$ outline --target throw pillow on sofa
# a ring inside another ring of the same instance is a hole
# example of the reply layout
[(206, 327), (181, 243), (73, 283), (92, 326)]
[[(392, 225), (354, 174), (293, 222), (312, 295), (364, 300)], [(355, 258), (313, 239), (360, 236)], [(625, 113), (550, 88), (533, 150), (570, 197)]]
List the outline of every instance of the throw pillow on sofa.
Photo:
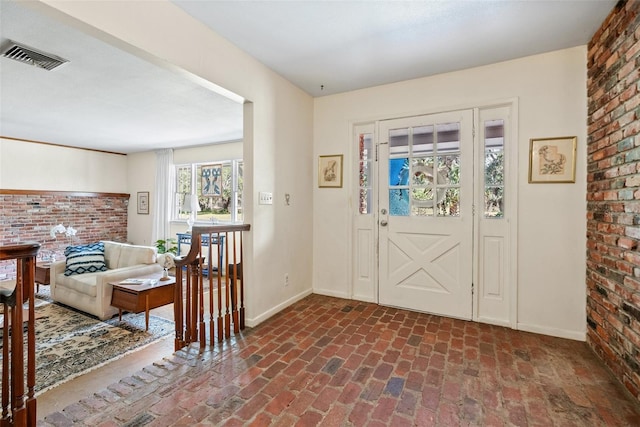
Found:
[(65, 276), (75, 275), (79, 274), (100, 272), (101, 271), (107, 271), (107, 267), (105, 262), (104, 249), (104, 243), (102, 242), (92, 244), (73, 246), (68, 246), (65, 250), (66, 263)]

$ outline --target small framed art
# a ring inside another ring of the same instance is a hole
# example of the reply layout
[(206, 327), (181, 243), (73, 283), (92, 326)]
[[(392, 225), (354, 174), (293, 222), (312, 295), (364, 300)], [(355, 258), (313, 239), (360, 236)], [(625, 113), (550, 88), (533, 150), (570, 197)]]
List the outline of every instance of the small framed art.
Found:
[(577, 137), (573, 136), (566, 137), (536, 138), (530, 140), (529, 165), (529, 183), (575, 183), (576, 151)]
[(137, 213), (140, 214), (149, 214), (149, 192), (138, 192), (137, 195)]
[(342, 182), (343, 155), (326, 155), (322, 156), (319, 156), (318, 171), (318, 186), (321, 188), (342, 188)]

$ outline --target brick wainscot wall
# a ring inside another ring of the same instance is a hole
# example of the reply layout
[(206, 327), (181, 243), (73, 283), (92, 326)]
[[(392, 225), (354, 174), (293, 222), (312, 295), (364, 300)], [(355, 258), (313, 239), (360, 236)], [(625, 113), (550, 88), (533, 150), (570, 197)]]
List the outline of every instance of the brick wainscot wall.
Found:
[[(58, 259), (62, 259), (65, 247), (71, 244), (91, 243), (102, 240), (125, 242), (127, 238), (127, 227), (129, 194), (111, 193), (88, 193), (6, 190), (0, 190), (0, 245), (9, 245), (24, 241), (35, 241), (41, 244), (41, 254), (53, 251)], [(74, 238), (67, 237), (63, 234), (57, 234), (55, 239), (50, 236), (50, 229), (59, 223), (66, 227), (71, 226), (78, 231)], [(15, 263), (0, 262), (0, 279), (5, 275), (9, 278), (15, 277)]]
[(588, 48), (588, 159), (587, 216), (587, 340), (589, 345), (635, 397), (640, 401), (640, 255), (638, 243), (640, 239), (640, 1), (620, 1), (593, 37)]

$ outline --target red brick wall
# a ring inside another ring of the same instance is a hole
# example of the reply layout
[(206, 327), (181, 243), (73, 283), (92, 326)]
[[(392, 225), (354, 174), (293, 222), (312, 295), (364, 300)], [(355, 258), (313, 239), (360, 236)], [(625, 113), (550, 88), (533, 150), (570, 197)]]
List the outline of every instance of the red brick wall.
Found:
[(640, 249), (638, 243), (640, 239), (640, 1), (620, 1), (593, 37), (588, 49), (588, 164), (587, 211), (587, 341), (592, 348), (623, 383), (630, 392), (640, 400)]
[[(41, 245), (41, 251), (54, 251), (58, 259), (62, 259), (64, 250), (72, 241), (63, 234), (57, 234), (55, 239), (51, 238), (50, 229), (61, 222), (65, 227), (70, 225), (78, 231), (73, 240), (73, 244), (88, 243), (104, 240), (127, 241), (127, 206), (130, 195), (122, 194), (107, 194), (99, 193), (87, 195), (80, 195), (72, 193), (4, 194), (0, 193), (0, 245), (14, 244), (20, 241), (38, 241)], [(10, 278), (14, 277), (14, 263), (0, 261), (0, 278), (4, 273)]]

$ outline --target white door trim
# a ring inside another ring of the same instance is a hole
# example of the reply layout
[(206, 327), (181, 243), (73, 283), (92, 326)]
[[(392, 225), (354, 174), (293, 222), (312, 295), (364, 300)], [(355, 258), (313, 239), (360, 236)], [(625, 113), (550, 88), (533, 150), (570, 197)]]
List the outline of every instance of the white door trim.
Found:
[[(506, 107), (510, 108), (510, 116), (508, 136), (509, 140), (509, 153), (505, 167), (508, 171), (504, 172), (510, 177), (505, 184), (505, 193), (511, 201), (507, 220), (509, 224), (508, 244), (510, 256), (506, 281), (509, 288), (509, 320), (505, 326), (509, 326), (514, 329), (518, 329), (518, 199), (519, 165), (519, 129), (518, 125), (519, 109), (519, 101), (517, 97), (491, 100), (476, 105), (464, 104), (453, 107), (428, 109), (390, 117), (388, 114), (374, 115), (349, 122), (351, 148), (350, 153), (355, 154), (352, 159), (358, 160), (357, 148), (353, 142), (357, 126), (371, 126), (374, 131), (374, 144), (378, 143), (379, 127), (380, 121), (385, 120), (457, 110), (473, 109), (477, 112), (493, 108)], [(350, 295), (353, 299), (379, 303), (378, 294), (378, 282), (377, 277), (366, 292), (367, 297), (354, 291), (354, 280), (355, 260), (357, 249), (354, 236), (355, 228), (355, 218), (358, 214), (356, 190), (352, 188), (350, 207), (354, 220), (349, 223), (350, 231), (348, 239), (354, 262), (349, 263)], [(377, 223), (378, 202), (376, 198), (373, 203), (372, 216), (372, 221)], [(474, 320), (479, 321), (477, 314), (477, 285), (474, 295)], [(477, 256), (474, 255), (474, 284), (478, 283), (477, 278)], [(377, 225), (374, 229), (375, 249), (374, 254), (378, 251)], [(351, 165), (345, 169), (357, 174), (358, 170)], [(478, 145), (479, 133), (476, 129), (474, 143)], [(477, 239), (474, 239), (474, 254), (477, 254)], [(357, 189), (357, 179), (353, 179), (353, 186)], [(374, 265), (372, 270), (377, 271), (379, 266)], [(477, 214), (473, 221), (479, 222)], [(481, 206), (478, 201), (476, 196), (476, 206)]]

